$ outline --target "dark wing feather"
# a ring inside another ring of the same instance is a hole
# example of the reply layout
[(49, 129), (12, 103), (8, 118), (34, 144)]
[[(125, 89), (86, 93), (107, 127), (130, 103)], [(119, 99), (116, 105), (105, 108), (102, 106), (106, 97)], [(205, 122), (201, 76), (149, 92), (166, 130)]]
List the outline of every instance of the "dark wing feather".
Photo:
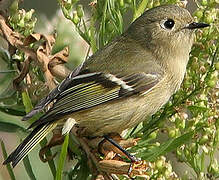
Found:
[(52, 107), (38, 120), (33, 123), (30, 128), (38, 125), (57, 120), (64, 116), (78, 111), (87, 109), (110, 101), (115, 100), (138, 93), (144, 93), (150, 90), (160, 81), (161, 77), (159, 74), (150, 74), (140, 73), (131, 75), (123, 76), (116, 76), (109, 74), (97, 72), (98, 73), (90, 73), (74, 77), (72, 81), (66, 86), (65, 90), (61, 92), (56, 96), (55, 101)]
[(48, 94), (49, 95), (42, 99), (41, 100), (28, 114), (27, 114), (21, 119), (23, 120), (27, 120), (29, 119), (39, 112), (43, 110), (44, 110), (45, 107), (55, 99), (56, 99), (57, 96), (66, 89), (68, 85), (72, 82), (74, 77), (78, 74), (83, 64), (83, 63), (80, 65), (65, 78), (59, 85)]
[(12, 162), (12, 166), (15, 167), (19, 161), (21, 161), (36, 145), (51, 131), (55, 128), (57, 124), (55, 123), (49, 124), (51, 123), (45, 123), (47, 124), (42, 124), (36, 127), (23, 141), (8, 157), (3, 163), (3, 164), (7, 164), (11, 162)]

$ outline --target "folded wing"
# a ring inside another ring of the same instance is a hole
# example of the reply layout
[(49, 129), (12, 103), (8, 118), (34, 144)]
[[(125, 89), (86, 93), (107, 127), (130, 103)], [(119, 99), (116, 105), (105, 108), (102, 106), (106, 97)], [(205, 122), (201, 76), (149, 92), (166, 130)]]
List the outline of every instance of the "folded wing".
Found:
[(139, 93), (146, 93), (152, 89), (161, 79), (161, 76), (158, 74), (150, 74), (142, 73), (127, 75), (115, 75), (99, 72), (94, 73), (90, 73), (77, 76), (73, 78), (68, 83), (64, 82), (66, 88), (60, 92), (54, 99), (54, 102), (51, 108), (38, 120), (33, 123), (29, 128), (36, 126), (40, 124), (44, 124), (51, 121), (55, 121), (66, 115), (71, 114), (78, 111), (83, 110), (111, 101), (116, 100)]

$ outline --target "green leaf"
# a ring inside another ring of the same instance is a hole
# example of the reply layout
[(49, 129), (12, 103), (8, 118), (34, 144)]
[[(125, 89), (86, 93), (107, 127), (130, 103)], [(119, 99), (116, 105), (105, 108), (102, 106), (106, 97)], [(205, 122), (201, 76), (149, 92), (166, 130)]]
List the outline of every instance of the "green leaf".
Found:
[[(15, 73), (14, 70), (10, 70), (6, 69), (8, 70), (0, 70), (0, 76), (1, 74), (0, 83), (0, 87), (4, 90), (0, 90), (2, 91), (5, 93), (3, 94), (7, 94), (3, 91), (13, 91), (14, 94), (15, 91), (12, 84), (13, 78), (15, 77)], [(0, 97), (4, 97), (3, 96), (2, 92), (0, 93), (1, 95)]]
[[(48, 161), (49, 166), (51, 171), (54, 178), (55, 180), (56, 174), (56, 169), (55, 164), (53, 160), (54, 159), (52, 159)], [(42, 148), (46, 146), (47, 142), (47, 140), (45, 137), (40, 143), (40, 145)], [(45, 154), (46, 157), (52, 157), (52, 153), (50, 149), (48, 149)]]
[[(7, 164), (6, 166), (11, 179), (12, 180), (16, 180), (13, 170), (11, 166), (11, 164)], [(2, 152), (4, 159), (6, 159), (8, 155), (7, 154), (5, 146), (3, 141), (1, 140), (0, 139), (1, 143)]]
[(68, 144), (69, 138), (69, 134), (66, 134), (64, 142), (62, 146), (61, 152), (58, 164), (56, 176), (56, 180), (62, 180), (62, 174), (64, 166), (65, 159), (66, 159)]
[[(31, 100), (29, 96), (28, 91), (23, 91), (22, 94), (22, 99), (25, 109), (26, 113), (30, 112), (33, 108), (33, 106)], [(41, 114), (37, 114), (37, 115), (33, 117), (28, 120), (30, 122), (28, 123), (33, 123), (40, 115)]]
[(29, 95), (27, 91), (23, 91), (25, 92), (22, 92), (22, 96), (23, 104), (24, 104), (26, 113), (30, 112), (33, 108), (32, 103), (30, 99)]
[(142, 1), (137, 9), (134, 13), (133, 17), (133, 21), (141, 15), (144, 11), (148, 3), (148, 0), (142, 0)]
[(4, 49), (0, 48), (0, 98), (3, 98), (12, 96), (15, 92), (14, 88), (13, 87), (12, 82), (16, 74), (16, 72), (11, 64), (10, 56), (8, 52)]
[(169, 140), (158, 147), (155, 148), (150, 151), (150, 152), (142, 154), (142, 158), (149, 161), (154, 161), (158, 157), (174, 150), (178, 147), (184, 144), (190, 140), (193, 135), (195, 131), (190, 131), (190, 132), (183, 135), (177, 138), (173, 139), (169, 139)]
[(88, 162), (87, 157), (85, 153), (81, 156), (80, 167), (80, 168), (78, 172), (77, 173), (77, 179), (87, 179), (89, 175), (90, 171), (89, 173), (89, 170), (87, 163), (87, 160)]
[(7, 63), (11, 62), (10, 61), (10, 55), (8, 51), (6, 49), (0, 48), (0, 60), (2, 60), (6, 62)]
[(77, 144), (77, 140), (73, 134), (71, 133), (68, 135), (70, 136), (69, 139), (69, 144), (68, 148), (75, 154), (78, 156), (81, 156), (82, 154), (80, 147), (79, 149), (79, 144)]
[(18, 116), (24, 116), (26, 113), (23, 111), (15, 109), (10, 108), (12, 107), (6, 106), (0, 106), (0, 111), (11, 115)]
[(91, 20), (90, 35), (90, 45), (93, 53), (95, 53), (98, 49), (96, 44), (95, 33), (95, 23), (93, 17)]
[(0, 121), (0, 131), (5, 132), (10, 132), (14, 133), (15, 132), (19, 132), (19, 131), (27, 133), (29, 131), (24, 128), (16, 124), (10, 123), (8, 122), (4, 122)]
[(198, 106), (192, 105), (194, 106), (188, 106), (188, 108), (192, 113), (193, 115), (201, 112), (205, 112), (209, 110), (209, 109), (205, 107)]
[(31, 180), (36, 180), (36, 178), (33, 172), (29, 159), (28, 155), (23, 159), (23, 163), (26, 171), (28, 175)]

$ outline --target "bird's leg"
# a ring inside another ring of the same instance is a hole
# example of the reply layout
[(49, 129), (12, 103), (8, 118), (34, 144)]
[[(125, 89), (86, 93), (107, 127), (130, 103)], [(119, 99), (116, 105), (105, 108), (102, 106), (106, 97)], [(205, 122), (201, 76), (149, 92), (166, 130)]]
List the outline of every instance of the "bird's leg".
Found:
[(114, 146), (118, 149), (124, 154), (132, 161), (130, 162), (136, 162), (140, 161), (140, 160), (136, 158), (136, 157), (132, 155), (121, 146), (115, 141), (111, 138), (106, 135), (103, 136), (103, 137)]
[(130, 179), (132, 179), (131, 174), (131, 173), (133, 169), (133, 163), (139, 162), (140, 160), (136, 158), (136, 157), (132, 155), (127, 151), (120, 145), (115, 141), (111, 138), (106, 135), (104, 136), (105, 140), (109, 141), (110, 143), (118, 149), (130, 159), (131, 161), (127, 174), (129, 175)]
[(130, 158), (131, 162), (126, 162), (120, 157), (124, 155), (128, 157), (129, 157), (130, 154), (125, 152), (124, 148), (126, 148), (131, 147), (136, 145), (139, 139), (128, 139), (126, 140), (122, 139), (120, 135), (116, 134), (111, 135), (104, 137), (104, 138), (98, 145), (98, 151), (104, 154), (104, 159), (99, 161), (99, 165), (98, 163), (99, 169), (100, 169), (105, 172), (107, 172), (111, 174), (121, 174), (128, 175), (131, 180), (133, 176), (141, 176), (145, 178), (145, 179), (149, 179), (149, 177), (148, 173), (151, 168), (151, 164), (145, 161), (139, 160), (133, 156), (131, 154), (131, 158)]

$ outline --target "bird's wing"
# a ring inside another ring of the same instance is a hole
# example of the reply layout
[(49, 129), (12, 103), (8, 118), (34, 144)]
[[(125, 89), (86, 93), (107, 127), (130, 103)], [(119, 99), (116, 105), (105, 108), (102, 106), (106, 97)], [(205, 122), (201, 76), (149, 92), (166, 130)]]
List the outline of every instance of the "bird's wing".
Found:
[(94, 73), (89, 73), (73, 77), (71, 81), (63, 82), (65, 85), (65, 89), (60, 91), (60, 93), (53, 99), (55, 100), (51, 108), (39, 119), (32, 124), (30, 128), (38, 125), (57, 120), (64, 116), (78, 111), (87, 109), (107, 102), (120, 99), (124, 97), (131, 96), (138, 93), (146, 93), (152, 89), (162, 78), (162, 76), (158, 74), (153, 74), (139, 73), (128, 75), (122, 76), (109, 74), (109, 73), (96, 72)]
[(80, 65), (65, 78), (61, 83), (48, 94), (45, 98), (41, 99), (39, 103), (27, 114), (21, 119), (24, 120), (24, 121), (29, 119), (39, 112), (45, 109), (45, 107), (49, 104), (54, 100), (55, 100), (60, 93), (65, 90), (68, 85), (72, 82), (74, 77), (79, 73), (81, 68), (83, 65), (83, 63)]
[(22, 142), (7, 158), (3, 163), (3, 164), (7, 164), (11, 162), (12, 162), (12, 166), (14, 167), (30, 152), (45, 136), (57, 126), (57, 123), (45, 123), (47, 124), (42, 124), (36, 127)]
[[(38, 120), (34, 122), (31, 126), (32, 127), (36, 126), (29, 136), (27, 136), (23, 142), (17, 147), (15, 151), (11, 153), (9, 157), (4, 161), (4, 165), (11, 162), (13, 167), (27, 155), (48, 133), (57, 126), (57, 123), (52, 123), (61, 117), (72, 113), (78, 111), (89, 108), (114, 100), (140, 93), (144, 94), (148, 92), (160, 81), (162, 76), (158, 74), (142, 73), (138, 73), (130, 75), (122, 76), (117, 75), (117, 76), (110, 74), (97, 72), (95, 73), (91, 73), (80, 75), (73, 77), (70, 75), (54, 90), (46, 97), (38, 107), (42, 108), (51, 102), (55, 101), (52, 107)], [(37, 112), (36, 106), (33, 111)]]

